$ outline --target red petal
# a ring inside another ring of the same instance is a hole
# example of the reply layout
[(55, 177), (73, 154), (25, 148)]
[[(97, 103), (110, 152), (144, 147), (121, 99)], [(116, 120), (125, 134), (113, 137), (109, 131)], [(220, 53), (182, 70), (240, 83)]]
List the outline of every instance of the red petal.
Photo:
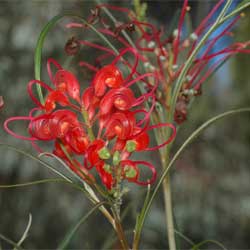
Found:
[(87, 87), (89, 88), (85, 89), (84, 93), (83, 93), (81, 101), (81, 105), (83, 106), (85, 110), (88, 110), (90, 106), (92, 103), (94, 96), (94, 88), (92, 87)]
[(31, 136), (36, 138), (40, 140), (52, 140), (56, 138), (56, 135), (52, 134), (50, 129), (49, 124), (51, 118), (51, 114), (49, 115), (43, 114), (31, 120), (31, 121), (28, 128), (29, 132), (31, 135)]
[(123, 113), (119, 112), (112, 114), (109, 120), (105, 126), (106, 127), (106, 131), (105, 134), (108, 139), (111, 139), (115, 137), (116, 136), (120, 139), (124, 140), (125, 139), (132, 135), (133, 130), (135, 125), (135, 118), (133, 113), (128, 111)]
[(139, 135), (137, 135), (133, 138), (131, 139), (135, 141), (136, 145), (136, 151), (141, 151), (148, 147), (150, 139), (149, 138), (148, 134), (146, 132), (138, 133), (139, 132), (135, 133)]
[(91, 165), (93, 165), (97, 164), (100, 160), (98, 153), (98, 150), (102, 148), (103, 146), (104, 148), (105, 143), (104, 141), (100, 139), (98, 139), (94, 140), (91, 144), (87, 149), (86, 157), (88, 161), (89, 161)]
[(84, 180), (88, 182), (94, 181), (94, 177), (90, 174), (88, 170), (75, 159), (73, 159), (73, 162), (69, 160), (66, 161), (68, 166), (77, 174)]
[(135, 100), (134, 94), (133, 94), (132, 90), (128, 88), (123, 87), (118, 89), (113, 89), (109, 90), (100, 103), (100, 114), (103, 115), (109, 113), (112, 109), (112, 107), (116, 107), (119, 110), (129, 110), (132, 106)]
[(122, 140), (118, 138), (117, 139), (114, 146), (114, 151), (119, 150), (117, 151), (122, 151), (124, 148), (126, 144), (126, 140)]
[[(60, 143), (56, 140), (55, 143), (53, 153), (54, 154), (59, 157), (63, 159), (67, 159), (67, 157), (61, 147)], [(73, 153), (72, 152), (71, 148), (66, 144), (63, 145), (65, 149), (68, 153), (69, 154)]]
[(80, 154), (86, 153), (84, 152), (86, 151), (89, 141), (84, 131), (81, 127), (77, 127), (72, 129), (66, 134), (65, 139), (65, 141), (75, 153)]
[(70, 72), (66, 70), (58, 70), (56, 74), (54, 80), (55, 83), (58, 90), (65, 91), (67, 92), (69, 96), (79, 102), (80, 102), (80, 86), (78, 81), (74, 75)]
[(70, 103), (67, 97), (62, 91), (56, 90), (51, 92), (50, 92), (47, 97), (45, 103), (44, 107), (46, 111), (46, 112), (50, 112), (55, 109), (56, 105), (56, 101), (57, 102), (62, 106), (66, 106), (71, 104)]
[(76, 114), (71, 111), (67, 110), (58, 110), (54, 112), (53, 115), (50, 120), (49, 127), (51, 134), (53, 134), (56, 138), (60, 138), (64, 137), (69, 130), (71, 128), (78, 127), (79, 125)]
[(104, 168), (104, 162), (102, 161), (100, 162), (98, 162), (100, 163), (96, 165), (96, 168), (103, 184), (107, 187), (106, 188), (110, 190), (112, 187), (114, 183), (113, 177), (112, 174), (107, 172)]
[(113, 64), (105, 66), (98, 71), (95, 76), (93, 80), (93, 84), (95, 91), (96, 96), (103, 96), (106, 90), (106, 87), (116, 88), (120, 87), (123, 83), (123, 78), (121, 73), (117, 67), (114, 65)]

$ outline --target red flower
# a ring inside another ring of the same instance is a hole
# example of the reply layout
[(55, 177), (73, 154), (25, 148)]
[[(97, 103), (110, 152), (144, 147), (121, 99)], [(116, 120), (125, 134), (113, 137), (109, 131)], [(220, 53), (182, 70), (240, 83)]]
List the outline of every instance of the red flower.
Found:
[(124, 140), (125, 139), (129, 138), (132, 134), (134, 129), (135, 123), (135, 118), (133, 113), (128, 111), (124, 112), (116, 112), (112, 114), (110, 118), (105, 125), (106, 131), (105, 130), (105, 135), (107, 138), (108, 139), (112, 139), (116, 136), (120, 139)]
[(115, 65), (111, 64), (104, 67), (97, 72), (94, 78), (92, 83), (94, 87), (96, 97), (97, 96), (103, 96), (107, 88), (108, 87), (112, 88), (116, 88), (120, 87), (123, 83), (123, 78), (120, 71)]
[(108, 91), (102, 99), (100, 103), (100, 115), (105, 115), (111, 112), (113, 107), (117, 108), (116, 109), (124, 111), (125, 110), (129, 110), (133, 105), (135, 101), (135, 98), (132, 90), (128, 88), (124, 87), (117, 89), (112, 89)]
[(111, 173), (110, 173), (105, 169), (105, 165), (104, 162), (100, 161), (102, 162), (97, 163), (96, 165), (96, 169), (100, 177), (102, 182), (106, 187), (109, 190), (111, 190), (114, 184), (114, 179)]
[(78, 81), (76, 77), (70, 72), (66, 70), (60, 70), (56, 72), (54, 79), (54, 81), (53, 81), (57, 89), (65, 93), (65, 92), (72, 98), (78, 102), (80, 102), (80, 86)]
[[(33, 109), (27, 117), (19, 117), (9, 118), (5, 123), (5, 128), (9, 133), (18, 138), (32, 141), (32, 145), (41, 150), (35, 143), (50, 141), (54, 141), (54, 146), (53, 153), (64, 161), (69, 167), (74, 172), (89, 183), (93, 183), (96, 181), (89, 171), (97, 171), (103, 185), (110, 191), (116, 184), (116, 180), (117, 168), (121, 168), (122, 180), (126, 180), (141, 185), (152, 184), (156, 177), (156, 172), (153, 166), (147, 162), (128, 160), (133, 152), (157, 149), (173, 140), (175, 133), (175, 127), (169, 124), (160, 124), (149, 127), (149, 119), (155, 105), (155, 92), (158, 85), (158, 75), (153, 73), (136, 76), (129, 83), (128, 81), (136, 72), (136, 68), (138, 61), (137, 57), (130, 75), (124, 80), (119, 68), (115, 65), (124, 53), (132, 52), (135, 57), (137, 55), (134, 50), (121, 51), (121, 53), (115, 59), (113, 63), (105, 66), (96, 72), (91, 85), (84, 90), (80, 98), (80, 87), (77, 79), (72, 73), (62, 68), (57, 62), (52, 59), (48, 60), (48, 72), (51, 80), (55, 87), (54, 89), (41, 81), (35, 80), (30, 81), (28, 85), (28, 90), (31, 98), (37, 107)], [(150, 141), (148, 131), (159, 126), (169, 126), (173, 131), (171, 137), (161, 145), (149, 148)], [(9, 127), (9, 123), (16, 120), (29, 120), (28, 131), (31, 137), (27, 137), (15, 134)], [(148, 91), (136, 98), (130, 86), (138, 81), (144, 81), (148, 77), (155, 78), (155, 86), (147, 85)], [(34, 84), (38, 84), (48, 92), (43, 105), (33, 94), (32, 88)], [(149, 180), (143, 181), (140, 179), (145, 178), (142, 172), (146, 169), (151, 170), (151, 176)], [(147, 99), (151, 99), (151, 106), (148, 110), (140, 108)], [(57, 70), (54, 77), (51, 71), (50, 64), (56, 66)], [(98, 131), (97, 135), (90, 131), (93, 127), (97, 127)], [(83, 157), (83, 164), (78, 161), (81, 156)], [(72, 98), (77, 104), (71, 103)], [(140, 169), (144, 164), (144, 170)]]

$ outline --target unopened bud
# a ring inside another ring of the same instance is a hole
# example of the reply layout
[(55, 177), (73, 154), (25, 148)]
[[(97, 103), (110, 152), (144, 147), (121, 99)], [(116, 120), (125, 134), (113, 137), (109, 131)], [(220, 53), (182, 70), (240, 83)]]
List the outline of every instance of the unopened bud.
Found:
[(194, 41), (195, 41), (199, 38), (198, 37), (196, 33), (191, 33), (190, 35), (190, 39)]
[(179, 69), (178, 68), (178, 66), (179, 65), (176, 64), (172, 65), (172, 69), (175, 70)]
[(134, 152), (136, 149), (136, 142), (133, 140), (129, 140), (126, 142), (126, 146), (125, 147), (128, 152)]
[(162, 55), (159, 57), (161, 61), (165, 61), (166, 59), (166, 57)]
[(113, 156), (113, 162), (114, 166), (120, 165), (119, 164), (121, 160), (121, 157), (119, 152), (117, 151), (116, 150)]
[(150, 41), (148, 44), (148, 48), (154, 48), (156, 44), (155, 43), (154, 41)]
[(173, 32), (173, 36), (176, 37), (177, 37), (179, 32), (178, 33), (178, 29), (175, 29)]
[(189, 74), (188, 76), (187, 74), (186, 79), (189, 83), (190, 82), (192, 78)]
[(240, 14), (241, 17), (245, 17), (247, 15), (243, 12), (241, 13)]
[(145, 62), (144, 65), (145, 69), (146, 68), (150, 66), (150, 63), (149, 62)]
[(128, 178), (134, 178), (137, 174), (136, 170), (130, 166), (126, 165), (128, 166), (125, 166), (124, 170), (125, 172), (125, 176)]
[(104, 167), (103, 167), (106, 172), (111, 173), (112, 173), (111, 168), (112, 167), (108, 164), (105, 164)]
[(109, 159), (111, 156), (109, 150), (105, 147), (104, 147), (98, 151), (98, 154), (101, 159)]

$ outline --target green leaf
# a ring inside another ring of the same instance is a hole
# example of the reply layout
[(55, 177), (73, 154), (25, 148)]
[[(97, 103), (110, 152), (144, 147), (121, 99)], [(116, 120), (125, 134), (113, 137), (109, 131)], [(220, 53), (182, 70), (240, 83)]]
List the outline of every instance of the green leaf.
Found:
[(220, 24), (223, 23), (230, 18), (235, 15), (240, 13), (244, 11), (245, 9), (250, 7), (250, 2), (249, 0), (245, 0), (243, 1), (237, 5), (237, 7), (230, 13), (225, 16), (221, 19)]
[(215, 244), (215, 245), (220, 247), (221, 249), (226, 250), (227, 250), (220, 242), (213, 240), (205, 240), (197, 244), (192, 247), (192, 250), (198, 250), (199, 248), (200, 247), (206, 244), (210, 243)]
[(48, 183), (62, 183), (66, 184), (79, 191), (80, 191), (86, 195), (86, 196), (91, 202), (96, 203), (96, 199), (95, 198), (94, 200), (89, 191), (85, 186), (83, 189), (83, 187), (75, 183), (69, 182), (61, 178), (48, 178), (50, 179), (45, 179), (34, 181), (17, 184), (14, 184), (0, 185), (0, 188), (15, 188), (31, 186), (36, 185)]
[[(40, 34), (37, 42), (35, 51), (34, 60), (34, 65), (35, 79), (40, 80), (41, 80), (41, 71), (42, 55), (42, 51), (45, 39), (47, 35), (51, 28), (53, 28), (57, 21), (64, 17), (64, 15), (60, 14), (62, 15), (58, 15), (53, 18), (45, 25)], [(43, 105), (44, 101), (41, 86), (37, 84), (37, 90), (39, 98), (39, 99)]]
[(17, 243), (16, 243), (12, 240), (5, 236), (1, 234), (0, 235), (0, 239), (1, 239), (13, 246), (17, 249), (21, 250), (25, 250), (23, 248), (17, 245)]
[(28, 182), (17, 184), (0, 185), (0, 188), (15, 188), (31, 186), (40, 184), (51, 183), (59, 182), (68, 183), (68, 182), (61, 178), (48, 178), (50, 179), (45, 179), (34, 181)]
[(179, 231), (175, 229), (174, 232), (175, 230), (175, 234), (176, 234), (186, 241), (188, 243), (193, 246), (194, 245), (196, 244), (190, 239), (182, 233)]
[[(142, 211), (139, 217), (138, 225), (139, 231), (139, 235), (145, 221), (145, 219), (148, 213), (154, 199), (157, 193), (161, 188), (161, 186), (171, 167), (172, 167), (176, 160), (179, 156), (193, 140), (199, 136), (203, 131), (211, 125), (220, 120), (227, 117), (238, 114), (248, 112), (250, 112), (250, 108), (240, 108), (242, 109), (233, 110), (225, 112), (214, 117), (210, 119), (206, 122), (203, 124), (190, 135), (174, 155), (169, 164), (164, 170), (161, 175), (159, 180), (151, 196)], [(139, 236), (136, 237), (140, 237), (140, 234)]]
[(90, 211), (79, 220), (77, 222), (69, 231), (65, 236), (61, 243), (59, 245), (57, 249), (60, 250), (66, 249), (66, 248), (77, 231), (84, 222), (100, 207), (104, 205), (103, 204), (106, 202), (101, 202), (97, 204), (96, 204)]
[(39, 163), (44, 167), (45, 167), (49, 169), (61, 177), (68, 182), (72, 183), (72, 181), (66, 176), (61, 173), (52, 166), (46, 162), (31, 154), (26, 152), (11, 145), (3, 143), (0, 143), (0, 146), (2, 146), (6, 148), (8, 148), (21, 154), (26, 156), (31, 159)]
[(134, 232), (134, 236), (133, 247), (134, 249), (138, 249), (139, 244), (142, 230), (144, 222), (146, 215), (148, 204), (150, 200), (150, 197), (151, 185), (148, 185), (147, 188), (147, 192), (142, 209), (140, 213), (136, 218), (136, 223)]
[[(20, 240), (18, 241), (17, 246), (20, 247), (21, 245), (28, 236), (28, 233), (30, 229), (32, 222), (32, 216), (33, 215), (29, 214), (29, 219), (25, 230)], [(17, 249), (16, 247), (12, 250), (16, 250)]]

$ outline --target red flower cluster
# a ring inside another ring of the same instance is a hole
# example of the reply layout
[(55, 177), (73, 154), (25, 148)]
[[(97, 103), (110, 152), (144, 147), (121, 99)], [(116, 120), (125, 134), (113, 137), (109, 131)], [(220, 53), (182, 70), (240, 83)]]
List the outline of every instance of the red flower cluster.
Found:
[[(153, 165), (144, 161), (133, 161), (129, 159), (132, 153), (139, 151), (155, 150), (171, 142), (175, 136), (175, 127), (171, 124), (150, 125), (150, 115), (155, 105), (155, 92), (158, 85), (158, 74), (148, 74), (137, 76), (134, 80), (136, 62), (131, 72), (125, 79), (116, 64), (124, 53), (131, 52), (136, 55), (135, 51), (131, 50), (121, 51), (119, 56), (115, 58), (113, 62), (103, 67), (97, 71), (89, 87), (85, 89), (81, 95), (80, 85), (76, 77), (70, 71), (63, 69), (61, 65), (53, 59), (49, 59), (47, 65), (48, 72), (53, 88), (41, 81), (37, 80), (29, 81), (28, 90), (31, 98), (36, 105), (27, 117), (13, 117), (6, 120), (4, 126), (7, 132), (18, 138), (31, 141), (38, 151), (42, 151), (36, 142), (43, 141), (54, 141), (53, 153), (65, 161), (71, 169), (89, 183), (97, 182), (89, 170), (95, 169), (99, 175), (102, 182), (109, 190), (115, 186), (117, 179), (136, 183), (140, 185), (152, 184), (156, 178), (156, 171)], [(172, 128), (172, 135), (163, 144), (149, 148), (149, 130), (164, 126)], [(29, 137), (18, 135), (9, 128), (9, 123), (16, 120), (29, 120), (28, 129)], [(144, 83), (146, 77), (154, 78), (154, 85), (148, 83), (148, 92), (136, 97), (131, 87), (134, 83), (144, 79)], [(41, 86), (47, 93), (44, 103), (40, 102), (31, 91), (34, 84)], [(148, 111), (144, 106), (144, 102), (151, 99), (151, 106)], [(56, 68), (56, 72), (53, 76), (51, 68), (52, 63)], [(146, 175), (146, 181), (142, 181), (144, 171)], [(147, 168), (151, 173), (151, 177), (147, 177), (148, 173)]]
[[(110, 39), (114, 39), (119, 42), (121, 47), (126, 48), (134, 47), (143, 57), (143, 61), (144, 67), (147, 72), (157, 72), (161, 83), (158, 89), (157, 100), (166, 110), (170, 109), (167, 105), (169, 97), (169, 89), (171, 89), (181, 73), (186, 61), (197, 47), (198, 43), (204, 36), (213, 23), (210, 22), (216, 16), (219, 9), (225, 4), (225, 0), (219, 0), (204, 19), (198, 25), (191, 34), (184, 34), (185, 19), (187, 14), (191, 9), (188, 5), (188, 0), (184, 0), (177, 27), (170, 36), (166, 37), (164, 30), (148, 22), (139, 20), (136, 15), (130, 10), (126, 8), (105, 4), (101, 4), (97, 6), (88, 19), (89, 24), (95, 25), (97, 30)], [(177, 104), (175, 108), (174, 120), (177, 124), (181, 124), (186, 120), (188, 111), (188, 105), (193, 97), (201, 94), (201, 86), (221, 65), (226, 60), (238, 53), (250, 53), (250, 42), (237, 42), (214, 51), (213, 49), (218, 42), (223, 38), (231, 35), (230, 31), (237, 21), (240, 19), (241, 15), (236, 15), (215, 35), (209, 37), (191, 65), (187, 72), (182, 84), (182, 89), (179, 94)], [(83, 40), (78, 43), (102, 50), (105, 53), (97, 59), (97, 63), (107, 57), (113, 56), (114, 52), (108, 48)], [(102, 8), (106, 8), (116, 15), (125, 17), (121, 20), (119, 19), (115, 25), (102, 15)], [(71, 23), (66, 26), (69, 28), (88, 28), (86, 24)], [(129, 32), (133, 32), (133, 43), (122, 33), (124, 31)], [(81, 66), (89, 66), (85, 62), (81, 62)], [(214, 58), (218, 61), (211, 63)]]

